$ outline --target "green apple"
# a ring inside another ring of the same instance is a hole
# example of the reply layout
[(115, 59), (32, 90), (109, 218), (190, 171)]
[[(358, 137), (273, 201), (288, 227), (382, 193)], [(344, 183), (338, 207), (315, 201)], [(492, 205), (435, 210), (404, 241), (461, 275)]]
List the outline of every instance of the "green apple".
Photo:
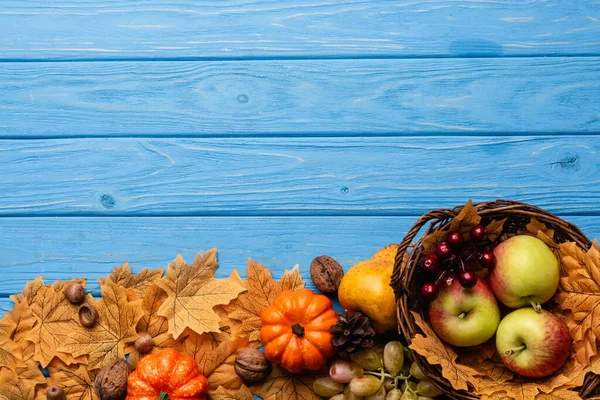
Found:
[(558, 286), (560, 274), (558, 261), (556, 257), (547, 245), (536, 237), (524, 235), (517, 235), (503, 242), (494, 249), (495, 265), (488, 276), (490, 287), (500, 302), (511, 308), (519, 308), (531, 305), (538, 311), (542, 308), (538, 305), (548, 301), (554, 294)]
[(530, 307), (525, 307), (514, 311), (503, 318), (498, 327), (496, 334), (496, 346), (503, 363), (514, 372), (525, 377), (538, 378), (551, 375), (563, 366), (570, 354), (570, 337), (568, 328), (561, 320), (548, 311), (543, 310), (539, 312)]
[(441, 283), (438, 297), (429, 304), (429, 321), (431, 326), (441, 339), (452, 345), (459, 346), (474, 346), (485, 342), (494, 335), (500, 320), (500, 312), (495, 297), (487, 284), (480, 278), (472, 288), (463, 288), (457, 279), (452, 279), (451, 284)]

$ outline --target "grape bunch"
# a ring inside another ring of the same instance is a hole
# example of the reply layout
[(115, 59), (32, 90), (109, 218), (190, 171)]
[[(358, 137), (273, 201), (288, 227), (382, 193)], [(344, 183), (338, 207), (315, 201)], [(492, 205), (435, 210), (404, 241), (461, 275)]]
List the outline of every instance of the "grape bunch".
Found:
[(485, 268), (490, 267), (494, 264), (493, 244), (490, 240), (486, 228), (478, 224), (470, 230), (470, 240), (466, 240), (461, 232), (455, 231), (448, 233), (445, 240), (437, 245), (434, 253), (424, 255), (421, 262), (420, 267), (426, 282), (421, 288), (421, 295), (426, 299), (431, 301), (435, 299), (439, 292), (439, 287), (442, 282), (449, 284), (452, 280), (457, 278), (463, 287), (470, 288), (476, 285), (478, 278), (472, 267), (476, 264)]
[(429, 380), (425, 376), (413, 359), (410, 351), (397, 341), (390, 341), (383, 347), (367, 349), (351, 355), (350, 361), (337, 360), (332, 363), (329, 370), (329, 376), (317, 378), (313, 384), (313, 389), (316, 394), (330, 400), (428, 400), (442, 394), (441, 390)]

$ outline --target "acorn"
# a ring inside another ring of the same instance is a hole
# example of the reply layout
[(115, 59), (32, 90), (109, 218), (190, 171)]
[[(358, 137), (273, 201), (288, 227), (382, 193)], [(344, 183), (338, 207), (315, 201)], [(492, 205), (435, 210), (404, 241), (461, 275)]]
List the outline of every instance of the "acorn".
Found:
[(97, 309), (92, 305), (88, 303), (84, 303), (79, 310), (79, 318), (81, 325), (87, 328), (91, 328), (97, 323), (99, 316)]
[(64, 295), (70, 303), (75, 304), (82, 304), (85, 299), (87, 293), (83, 285), (78, 283), (70, 284), (64, 289)]
[(141, 354), (146, 354), (151, 352), (154, 346), (153, 341), (153, 337), (146, 333), (145, 334), (141, 334), (138, 339), (134, 342), (135, 349)]
[(47, 400), (66, 400), (66, 397), (64, 392), (62, 388), (58, 386), (54, 385), (54, 386), (49, 387), (46, 393), (46, 396)]

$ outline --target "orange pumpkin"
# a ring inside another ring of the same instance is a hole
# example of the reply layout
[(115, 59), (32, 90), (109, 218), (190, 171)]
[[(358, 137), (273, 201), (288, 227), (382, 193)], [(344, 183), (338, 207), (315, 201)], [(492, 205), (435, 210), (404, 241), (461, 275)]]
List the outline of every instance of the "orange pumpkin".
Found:
[(330, 327), (336, 323), (338, 319), (330, 301), (326, 296), (315, 293), (307, 289), (295, 291), (285, 291), (281, 293), (273, 300), (272, 304), (261, 313), (262, 327), (260, 331), (260, 339), (264, 346), (264, 351), (267, 359), (274, 363), (279, 364), (290, 372), (297, 373), (307, 370), (318, 370), (326, 364), (327, 359), (333, 355), (334, 351), (331, 341), (332, 335), (329, 331)]
[(171, 400), (205, 400), (208, 387), (207, 379), (201, 373), (195, 360), (188, 356), (183, 356), (173, 349), (166, 349), (159, 353), (146, 355), (138, 362), (135, 370), (129, 375), (126, 400), (157, 400), (162, 393), (168, 395)]

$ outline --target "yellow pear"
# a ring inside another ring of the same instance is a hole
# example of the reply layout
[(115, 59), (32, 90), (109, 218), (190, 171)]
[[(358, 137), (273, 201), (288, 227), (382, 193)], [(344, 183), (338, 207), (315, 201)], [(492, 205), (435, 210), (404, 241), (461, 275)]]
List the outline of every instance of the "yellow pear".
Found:
[(372, 326), (377, 333), (383, 333), (396, 328), (396, 304), (394, 291), (390, 285), (398, 245), (394, 244), (379, 250), (371, 259), (358, 263), (350, 268), (343, 277), (338, 290), (338, 298), (341, 305), (347, 312), (360, 311), (370, 319)]

